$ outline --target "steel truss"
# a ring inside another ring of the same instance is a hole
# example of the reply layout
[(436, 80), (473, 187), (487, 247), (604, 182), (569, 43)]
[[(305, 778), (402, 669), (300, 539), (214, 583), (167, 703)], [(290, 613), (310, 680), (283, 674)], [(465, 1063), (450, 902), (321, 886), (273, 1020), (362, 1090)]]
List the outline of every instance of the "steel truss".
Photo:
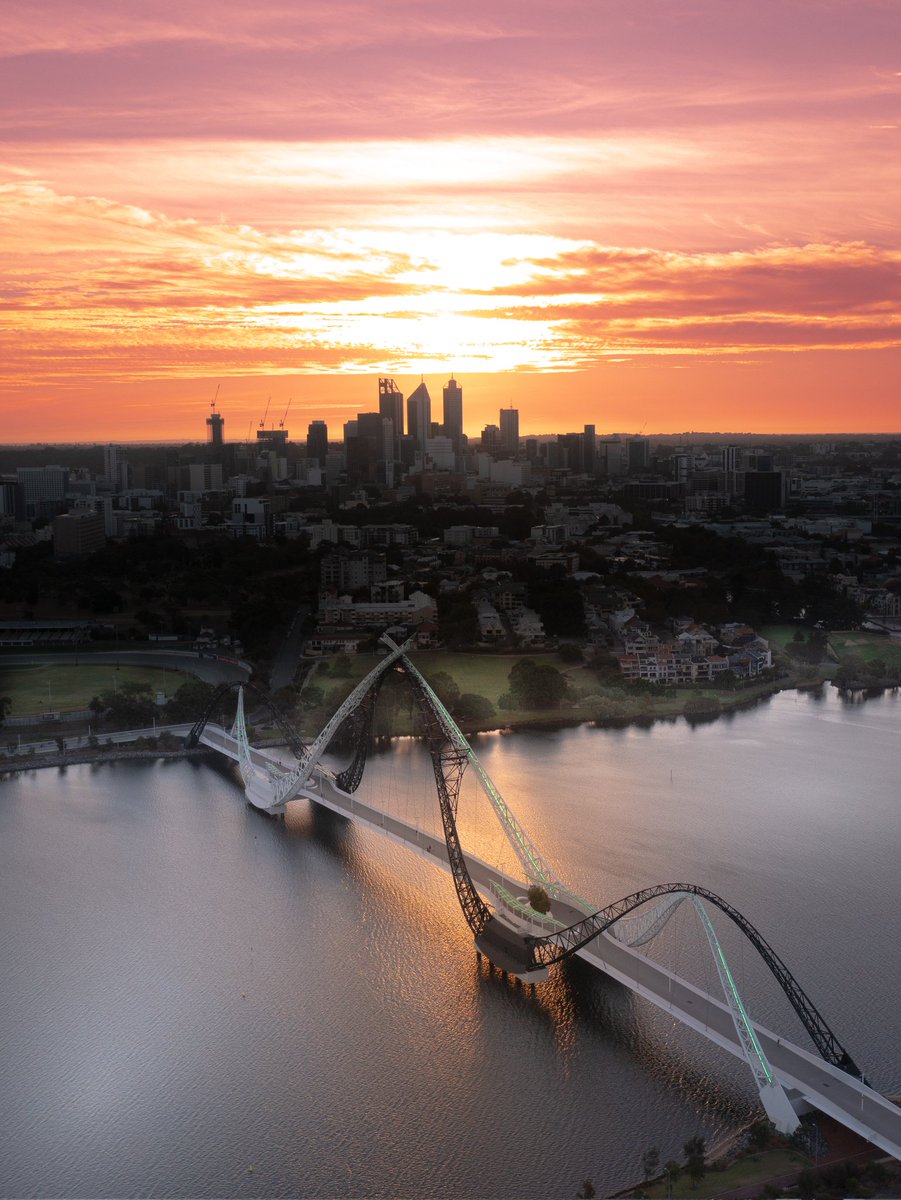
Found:
[(458, 900), (466, 920), (474, 935), (478, 937), (492, 919), (492, 914), (475, 887), (467, 867), (456, 824), (456, 815), (461, 783), (469, 758), (466, 750), (448, 738), (446, 729), (419, 675), (407, 671), (418, 704), (435, 777), (446, 845)]
[(632, 894), (567, 928), (542, 937), (527, 936), (526, 941), (531, 946), (534, 968), (547, 967), (568, 958), (641, 905), (664, 896), (680, 893), (705, 900), (719, 909), (735, 923), (761, 956), (807, 1030), (822, 1057), (828, 1062), (854, 1076), (863, 1079), (863, 1075), (846, 1049), (842, 1046), (810, 999), (769, 944), (741, 913), (721, 897), (698, 885), (678, 883), (658, 885)]
[(377, 700), (382, 686), (387, 676), (387, 672), (378, 676), (360, 704), (345, 720), (343, 724), (336, 733), (335, 737), (339, 739), (344, 732), (354, 748), (354, 757), (347, 767), (335, 776), (336, 785), (346, 793), (352, 793), (356, 791), (361, 781), (372, 740), (372, 724)]

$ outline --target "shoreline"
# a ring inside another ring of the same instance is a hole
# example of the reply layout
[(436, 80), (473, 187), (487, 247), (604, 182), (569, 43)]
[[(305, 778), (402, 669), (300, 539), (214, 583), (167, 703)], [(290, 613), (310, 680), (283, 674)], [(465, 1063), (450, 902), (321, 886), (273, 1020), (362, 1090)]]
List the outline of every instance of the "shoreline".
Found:
[[(593, 716), (585, 712), (578, 715), (559, 710), (529, 713), (519, 712), (513, 720), (502, 722), (495, 717), (482, 722), (459, 721), (461, 731), (468, 737), (486, 734), (514, 734), (520, 732), (551, 732), (587, 726), (598, 729), (649, 728), (656, 723), (683, 720), (693, 725), (710, 724), (739, 712), (752, 709), (783, 691), (810, 692), (827, 685), (834, 686), (839, 690), (876, 694), (899, 687), (895, 684), (841, 689), (828, 678), (812, 680), (794, 680), (783, 677), (746, 697), (740, 693), (726, 693), (724, 698), (731, 701), (713, 712), (687, 713), (680, 708), (665, 712), (628, 712), (618, 715)], [(0, 777), (33, 769), (115, 761), (193, 758), (200, 758), (211, 752), (203, 746), (188, 750), (181, 747), (169, 748), (144, 746), (132, 749), (120, 744), (113, 751), (103, 746), (23, 755), (0, 756)], [(385, 745), (396, 738), (421, 737), (419, 733), (404, 731), (373, 734), (375, 744)], [(260, 743), (283, 745), (264, 738)]]
[(107, 763), (123, 761), (199, 759), (215, 752), (206, 747), (191, 749), (144, 748), (129, 750), (121, 747), (109, 752), (103, 748), (87, 748), (62, 752), (57, 751), (39, 755), (13, 757), (8, 759), (0, 758), (0, 780), (7, 776), (32, 770), (98, 763)]

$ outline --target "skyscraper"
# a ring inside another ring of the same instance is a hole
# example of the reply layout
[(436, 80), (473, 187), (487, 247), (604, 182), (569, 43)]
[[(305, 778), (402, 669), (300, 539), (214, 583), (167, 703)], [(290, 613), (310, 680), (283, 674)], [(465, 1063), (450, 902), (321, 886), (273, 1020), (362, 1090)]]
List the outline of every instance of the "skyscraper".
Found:
[(399, 457), (399, 443), (405, 432), (403, 402), (404, 398), (393, 378), (379, 377), (379, 411), (382, 417), (391, 420), (393, 425), (394, 447), (394, 454), (395, 458)]
[(582, 437), (583, 442), (582, 449), (582, 468), (584, 473), (593, 475), (597, 474), (597, 439), (596, 428), (594, 424), (585, 424)]
[(519, 410), (512, 408), (500, 409), (500, 446), (501, 452), (515, 458), (518, 454), (519, 448)]
[(407, 399), (407, 417), (409, 434), (414, 438), (417, 451), (425, 455), (427, 441), (431, 435), (431, 399), (426, 385), (422, 382)]
[(444, 433), (451, 441), (458, 461), (463, 449), (463, 391), (452, 376), (443, 390), (443, 417)]
[(649, 439), (640, 436), (629, 439), (627, 444), (628, 474), (642, 474), (648, 472), (650, 467), (649, 448)]
[(224, 419), (219, 412), (215, 410), (215, 400), (211, 405), (211, 410), (209, 415), (206, 420), (208, 435), (208, 441), (212, 450), (215, 452), (221, 450), (224, 440)]
[(328, 451), (328, 431), (326, 422), (319, 420), (313, 420), (308, 427), (306, 453), (307, 459), (316, 459), (321, 467), (325, 466), (326, 455)]

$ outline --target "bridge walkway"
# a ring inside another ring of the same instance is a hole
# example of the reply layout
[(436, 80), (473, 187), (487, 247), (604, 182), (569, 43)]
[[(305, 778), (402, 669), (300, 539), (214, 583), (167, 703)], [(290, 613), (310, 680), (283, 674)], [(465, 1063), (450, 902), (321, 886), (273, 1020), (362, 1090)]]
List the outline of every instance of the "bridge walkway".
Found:
[[(757, 1022), (751, 1022), (775, 1074), (786, 1089), (901, 1161), (901, 1109), (870, 1087), (808, 1051), (780, 1037)], [(730, 1053), (745, 1059), (728, 1006), (605, 932), (578, 952), (580, 957)], [(340, 815), (376, 831), (450, 872), (447, 850), (443, 837), (421, 830), (338, 789), (329, 772), (321, 771), (298, 795), (324, 805)], [(522, 895), (529, 885), (468, 853), (465, 858), (473, 881), (488, 901), (496, 902), (489, 885), (498, 882), (515, 895)], [(200, 741), (237, 761), (237, 743), (220, 728), (208, 724)], [(554, 915), (564, 924), (576, 923), (593, 910), (555, 901)], [(289, 754), (284, 759), (271, 750), (252, 749), (253, 761), (262, 768), (291, 766)], [(539, 936), (547, 930), (536, 924), (533, 932)]]

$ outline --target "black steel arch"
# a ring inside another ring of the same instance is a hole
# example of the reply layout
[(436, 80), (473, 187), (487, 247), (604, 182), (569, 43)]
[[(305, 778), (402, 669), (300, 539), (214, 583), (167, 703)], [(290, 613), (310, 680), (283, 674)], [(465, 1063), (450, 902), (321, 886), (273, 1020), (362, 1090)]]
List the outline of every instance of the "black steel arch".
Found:
[(819, 1052), (826, 1061), (855, 1076), (864, 1079), (862, 1072), (831, 1030), (819, 1012), (778, 955), (751, 923), (731, 904), (702, 886), (692, 884), (677, 883), (657, 885), (629, 895), (569, 927), (543, 937), (527, 937), (526, 942), (530, 945), (535, 968), (549, 966), (571, 956), (601, 933), (608, 929), (633, 910), (656, 898), (675, 893), (685, 893), (707, 901), (719, 909), (734, 922), (755, 948), (776, 980), (810, 1035)]
[(433, 767), (449, 861), (459, 903), (469, 926), (477, 939), (495, 918), (477, 890), (469, 873), (456, 824), (456, 815), (459, 792), (468, 758), (466, 751), (449, 740), (445, 727), (439, 719), (425, 690), (415, 675), (406, 671), (418, 704)]
[(336, 733), (336, 738), (346, 732), (354, 748), (354, 756), (350, 764), (335, 776), (337, 785), (345, 792), (352, 793), (356, 791), (361, 781), (372, 740), (372, 726), (375, 708), (381, 688), (387, 676), (386, 671), (378, 677), (361, 702), (345, 720)]
[(268, 693), (250, 682), (236, 680), (220, 684), (212, 694), (203, 712), (186, 737), (184, 743), (185, 748), (190, 749), (197, 746), (205, 726), (222, 703), (226, 696), (243, 688), (267, 707), (274, 722), (297, 759), (302, 759), (307, 751), (307, 747), (288, 720), (286, 716)]

